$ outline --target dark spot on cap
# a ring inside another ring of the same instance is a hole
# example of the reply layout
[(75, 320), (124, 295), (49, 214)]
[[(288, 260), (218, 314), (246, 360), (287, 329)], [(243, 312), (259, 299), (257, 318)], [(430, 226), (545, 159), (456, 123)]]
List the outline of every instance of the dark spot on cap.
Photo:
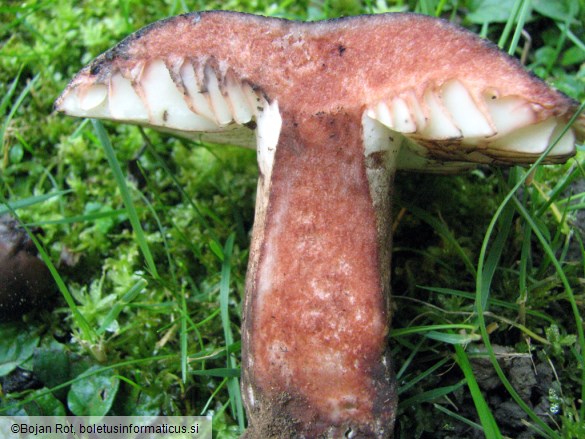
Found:
[(90, 67), (90, 75), (94, 76), (99, 74), (102, 69), (103, 65), (103, 61), (101, 60), (97, 60), (93, 62)]
[(341, 45), (338, 45), (338, 52), (340, 56), (343, 56), (343, 54), (346, 50), (346, 49), (343, 45), (339, 44)]

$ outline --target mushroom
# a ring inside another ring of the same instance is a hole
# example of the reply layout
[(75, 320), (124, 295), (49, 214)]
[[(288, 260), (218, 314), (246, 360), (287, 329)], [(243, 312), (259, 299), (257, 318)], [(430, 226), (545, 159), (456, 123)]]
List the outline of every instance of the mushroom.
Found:
[(76, 76), (56, 102), (57, 110), (69, 115), (113, 120), (148, 126), (189, 138), (256, 148), (259, 172), (255, 218), (246, 284), (242, 333), (242, 392), (249, 421), (247, 437), (392, 437), (397, 397), (387, 339), (390, 317), (391, 196), (395, 170), (456, 171), (478, 164), (527, 164), (538, 158), (552, 142), (558, 140), (546, 158), (546, 163), (561, 163), (574, 154), (574, 141), (585, 138), (585, 119), (581, 116), (573, 127), (563, 131), (578, 104), (526, 72), (518, 62), (471, 33), (442, 20), (414, 14), (385, 14), (307, 23), (221, 11), (186, 14), (158, 22), (135, 33), (92, 62)]
[(48, 304), (55, 294), (57, 290), (51, 274), (44, 262), (40, 259), (34, 243), (26, 232), (20, 225), (16, 219), (9, 215), (1, 215), (0, 220), (0, 321), (19, 319), (24, 313)]

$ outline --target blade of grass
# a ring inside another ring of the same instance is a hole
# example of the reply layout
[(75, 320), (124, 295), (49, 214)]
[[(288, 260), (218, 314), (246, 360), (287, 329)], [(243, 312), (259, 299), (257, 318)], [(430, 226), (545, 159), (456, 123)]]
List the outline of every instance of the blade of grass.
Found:
[(34, 243), (43, 261), (51, 273), (59, 289), (72, 312), (73, 316), (83, 335), (84, 339), (94, 344), (98, 337), (83, 315), (79, 310), (71, 294), (48, 254), (41, 243), (30, 230), (26, 230), (26, 226), (23, 226)]
[(439, 404), (436, 403), (432, 405), (436, 408), (436, 409), (457, 420), (479, 431), (482, 431), (482, 426), (456, 413)]
[(185, 293), (181, 288), (180, 300), (180, 304), (182, 312), (180, 318), (180, 332), (179, 339), (180, 337), (181, 357), (181, 368), (183, 384), (187, 382), (188, 360), (188, 341), (187, 334), (188, 336), (187, 325), (187, 305), (186, 300)]
[[(11, 83), (8, 89), (0, 101), (0, 114), (4, 114), (9, 103), (16, 90), (20, 76), (22, 72), (23, 67), (21, 66), (16, 76)], [(5, 128), (6, 122), (5, 122), (2, 129), (0, 139), (2, 139)]]
[(413, 387), (414, 385), (423, 380), (427, 377), (430, 376), (437, 370), (452, 359), (447, 357), (439, 361), (425, 371), (421, 373), (417, 373), (417, 374), (414, 378), (407, 382), (398, 389), (398, 396)]
[(29, 227), (21, 221), (16, 211), (6, 201), (0, 191), (0, 202), (6, 206), (13, 217), (17, 219), (35, 245), (40, 256), (52, 275), (59, 290), (63, 296), (72, 312), (73, 318), (81, 331), (83, 338), (91, 343), (95, 343), (97, 336), (83, 315), (79, 310), (76, 303), (63, 280), (45, 249), (43, 245)]
[[(585, 332), (583, 322), (583, 318), (580, 313), (579, 307), (573, 291), (565, 274), (561, 265), (555, 255), (554, 252), (525, 208), (521, 204), (516, 197), (512, 198), (519, 212), (532, 229), (534, 234), (537, 238), (546, 254), (550, 259), (554, 267), (564, 286), (566, 295), (574, 316), (581, 354), (579, 355), (578, 360), (581, 364), (581, 400), (584, 400), (585, 396)], [(581, 419), (585, 419), (585, 406), (581, 405), (580, 414)]]
[[(557, 200), (557, 205), (567, 203), (568, 199), (558, 200), (559, 195), (567, 189), (576, 179), (584, 177), (583, 169), (580, 162), (576, 160), (576, 165), (570, 169), (568, 171), (564, 176), (558, 179), (554, 187), (547, 195), (546, 202), (541, 205), (536, 212), (536, 216), (542, 216), (549, 207), (553, 204), (554, 200)], [(579, 199), (580, 195), (575, 198)], [(569, 207), (574, 208), (574, 205)]]
[(482, 284), (484, 288), (481, 293), (482, 295), (482, 309), (487, 309), (489, 302), (489, 289), (494, 275), (497, 269), (499, 261), (505, 247), (505, 243), (511, 230), (514, 210), (512, 206), (508, 206), (503, 209), (500, 221), (500, 228), (486, 258), (483, 273), (482, 271), (483, 280)]
[[(167, 259), (168, 266), (171, 277), (171, 284), (167, 287), (171, 291), (179, 291), (177, 300), (180, 305), (180, 311), (179, 325), (180, 323), (179, 337), (181, 357), (181, 372), (183, 384), (187, 382), (188, 374), (188, 331), (187, 327), (189, 323), (193, 328), (193, 322), (190, 320), (187, 307), (186, 295), (184, 290), (185, 286), (178, 283), (177, 278), (175, 264), (171, 256), (171, 253), (164, 228), (155, 208), (145, 195), (140, 193), (141, 198), (143, 202), (149, 210), (152, 218), (154, 218), (163, 241), (163, 246)], [(157, 193), (155, 190), (153, 193)]]
[(415, 348), (409, 350), (409, 355), (407, 359), (403, 362), (400, 368), (396, 374), (395, 373), (397, 382), (400, 382), (402, 377), (412, 362), (417, 353), (419, 353), (421, 347), (425, 339), (421, 339), (417, 344)]
[(425, 15), (433, 15), (434, 11), (433, 5), (432, 5), (430, 0), (420, 0), (417, 4), (417, 8), (419, 8), (418, 12)]
[(462, 334), (448, 333), (436, 331), (430, 331), (424, 335), (426, 337), (444, 343), (456, 345), (460, 345), (469, 343), (473, 341), (477, 341), (481, 339), (481, 335), (472, 333), (468, 334)]
[(103, 334), (108, 327), (118, 316), (125, 306), (131, 302), (143, 291), (147, 284), (147, 282), (143, 279), (141, 279), (136, 283), (122, 296), (121, 300), (117, 301), (112, 308), (108, 313), (104, 319), (100, 327), (96, 332), (98, 336), (99, 335)]
[(145, 259), (148, 270), (154, 278), (159, 278), (158, 272), (144, 232), (139, 219), (138, 214), (121, 168), (108, 136), (101, 122), (92, 118), (93, 127), (99, 141), (105, 152), (108, 161), (113, 173), (121, 194), (128, 216), (136, 237), (136, 239)]
[[(500, 380), (506, 389), (515, 401), (542, 430), (552, 437), (559, 437), (546, 423), (542, 421), (526, 403), (520, 397), (506, 377), (495, 356), (491, 343), (484, 316), (483, 301), (483, 291), (489, 289), (484, 283), (484, 277), (483, 273), (485, 265), (488, 244), (494, 232), (495, 226), (497, 222), (502, 215), (504, 210), (517, 191), (526, 181), (532, 170), (541, 164), (548, 154), (554, 147), (558, 141), (566, 132), (585, 108), (585, 103), (583, 103), (564, 129), (555, 140), (547, 148), (523, 176), (519, 178), (515, 185), (506, 195), (493, 216), (487, 229), (484, 238), (478, 260), (477, 269), (478, 274), (476, 282), (476, 305), (478, 316), (478, 322), (482, 337), (491, 362)], [(565, 287), (569, 287), (563, 272), (562, 277)], [(583, 332), (582, 323), (583, 322), (579, 321), (581, 327), (579, 332)], [(585, 378), (583, 381), (583, 389), (585, 389)], [(585, 368), (583, 368), (583, 373), (585, 377)], [(585, 407), (581, 408), (585, 413)]]
[[(231, 259), (235, 237), (233, 232), (228, 238), (223, 249), (223, 256), (220, 287), (220, 303), (221, 317), (225, 340), (227, 348), (234, 343), (231, 327), (231, 321), (229, 317), (229, 297), (231, 270)], [(239, 383), (238, 377), (233, 377), (228, 382), (228, 390), (230, 397), (230, 403), (233, 415), (237, 420), (241, 433), (245, 428), (244, 414)], [(232, 354), (227, 354), (227, 367), (231, 369), (235, 369), (235, 360)]]
[(484, 433), (487, 438), (502, 438), (502, 435), (491, 411), (481, 392), (469, 360), (465, 351), (461, 345), (455, 345), (456, 360), (464, 375), (478, 414)]
[(398, 406), (400, 411), (401, 410), (414, 405), (424, 403), (429, 403), (448, 394), (456, 391), (462, 387), (466, 384), (466, 380), (462, 380), (454, 385), (436, 388), (432, 390), (420, 393), (412, 397), (407, 399), (400, 402)]
[(222, 381), (214, 390), (208, 399), (202, 410), (200, 412), (201, 415), (203, 415), (208, 412), (207, 411), (214, 399), (221, 390), (227, 383), (228, 379), (227, 377), (222, 380)]
[[(162, 361), (176, 362), (178, 358), (178, 354), (169, 354), (165, 355), (154, 356), (128, 360), (119, 362), (105, 366), (93, 368), (89, 371), (84, 372), (72, 379), (64, 382), (51, 388), (42, 391), (32, 396), (19, 401), (14, 401), (14, 404), (10, 405), (6, 404), (0, 408), (0, 414), (5, 413), (11, 410), (25, 405), (33, 401), (38, 398), (69, 386), (79, 381), (87, 379), (87, 378), (107, 371)], [(210, 359), (216, 359), (225, 354), (225, 349), (210, 349), (206, 351), (200, 352), (196, 355), (190, 356), (190, 361), (204, 361)], [(218, 373), (224, 374), (222, 371)]]
[[(4, 151), (4, 147), (6, 131), (9, 124), (16, 112), (20, 107), (26, 97), (39, 79), (40, 75), (39, 73), (32, 78), (21, 92), (15, 102), (12, 106), (8, 115), (5, 117), (4, 122), (0, 127), (0, 156), (5, 156), (7, 151)], [(13, 82), (9, 91), (9, 93), (14, 93), (15, 89), (13, 88), (16, 84)], [(9, 100), (3, 99), (2, 103), (2, 107), (6, 106)], [(20, 77), (20, 71), (19, 74), (14, 81), (17, 82)]]
[[(59, 218), (61, 219), (40, 221), (26, 224), (31, 227), (37, 227), (51, 225), (74, 224), (72, 223), (91, 222), (100, 219), (114, 217), (125, 214), (127, 212), (123, 209), (119, 209), (115, 210), (110, 210), (92, 213), (81, 215)], [(0, 215), (3, 209), (0, 206)]]
[(517, 17), (517, 22), (516, 27), (508, 52), (510, 55), (514, 54), (518, 45), (526, 20), (527, 20), (531, 10), (531, 0), (523, 0), (521, 9)]
[(240, 369), (234, 368), (213, 368), (215, 369), (198, 370), (194, 370), (190, 372), (192, 375), (203, 376), (208, 376), (215, 377), (236, 379), (240, 377)]
[(467, 254), (460, 245), (457, 239), (453, 235), (447, 226), (443, 221), (437, 219), (433, 216), (421, 209), (412, 206), (408, 206), (407, 209), (417, 217), (424, 221), (432, 227), (436, 233), (444, 239), (450, 246), (454, 248), (456, 252), (460, 257), (467, 269), (469, 273), (475, 277), (476, 271), (474, 264), (472, 263)]
[(522, 4), (522, 0), (516, 0), (512, 8), (510, 15), (502, 32), (498, 41), (498, 48), (503, 49), (507, 41), (513, 26), (515, 22)]
[(202, 212), (201, 209), (192, 198), (188, 195), (183, 186), (179, 181), (174, 172), (169, 167), (164, 160), (156, 150), (143, 128), (139, 128), (142, 137), (145, 141), (146, 147), (150, 154), (152, 154), (167, 176), (172, 180), (175, 187), (181, 195), (184, 201), (191, 205), (200, 223), (204, 229), (211, 233), (213, 239), (217, 242), (219, 239), (215, 233), (214, 228), (210, 226)]
[(436, 17), (440, 17), (445, 6), (447, 2), (447, 0), (440, 0), (437, 5), (435, 9), (434, 14)]
[(585, 51), (585, 43), (579, 39), (579, 37), (572, 32), (568, 27), (566, 24), (563, 24), (557, 23), (557, 25), (562, 32), (566, 34), (570, 41), (578, 47), (583, 51)]
[[(475, 300), (476, 298), (475, 294), (463, 291), (434, 287), (419, 286), (419, 288), (429, 291), (441, 294), (446, 294), (466, 298), (470, 300)], [(516, 304), (513, 304), (509, 302), (491, 298), (489, 298), (487, 303), (491, 306), (497, 306), (502, 308), (515, 310), (518, 311), (520, 307)], [(554, 319), (540, 312), (528, 309), (525, 314), (542, 319), (552, 324), (556, 322)]]
[(15, 211), (19, 209), (28, 207), (48, 200), (53, 198), (62, 196), (68, 194), (72, 192), (72, 190), (63, 190), (59, 191), (53, 192), (46, 194), (28, 197), (23, 199), (12, 202), (8, 202), (2, 198), (2, 205), (0, 205), (0, 215)]
[(392, 329), (390, 332), (390, 336), (393, 338), (402, 336), (410, 334), (422, 333), (426, 333), (435, 330), (467, 330), (472, 331), (476, 329), (476, 325), (464, 324), (437, 324), (439, 325), (414, 326), (406, 328), (398, 329)]

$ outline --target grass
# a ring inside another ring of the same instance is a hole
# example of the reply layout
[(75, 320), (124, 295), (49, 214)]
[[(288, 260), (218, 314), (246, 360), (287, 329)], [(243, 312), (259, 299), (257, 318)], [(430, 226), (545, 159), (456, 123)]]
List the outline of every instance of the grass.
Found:
[[(246, 424), (239, 393), (240, 314), (253, 213), (256, 172), (254, 152), (192, 143), (133, 127), (68, 119), (52, 112), (52, 102), (76, 70), (129, 33), (162, 17), (194, 10), (231, 9), (297, 19), (319, 19), (370, 12), (411, 11), (450, 18), (497, 43), (508, 52), (520, 57), (526, 45), (525, 29), (533, 42), (527, 52), (527, 68), (577, 100), (585, 100), (585, 6), (580, 2), (425, 0), (418, 1), (240, 2), (148, 2), (132, 0), (81, 2), (58, 0), (0, 4), (0, 212), (11, 212), (31, 229), (43, 228), (35, 238), (58, 286), (53, 306), (0, 325), (1, 414), (43, 413), (213, 415), (214, 438), (237, 437)], [(576, 438), (585, 436), (585, 337), (583, 332), (585, 261), (583, 239), (585, 176), (581, 152), (564, 166), (503, 169), (480, 168), (462, 176), (401, 175), (397, 178), (393, 264), (394, 319), (390, 342), (396, 364), (400, 398), (396, 436), (402, 438), (447, 437), (521, 437)], [(76, 391), (102, 387), (105, 379), (115, 391), (112, 398), (90, 406), (79, 402)], [(33, 371), (41, 385), (31, 389), (8, 386), (19, 368)]]

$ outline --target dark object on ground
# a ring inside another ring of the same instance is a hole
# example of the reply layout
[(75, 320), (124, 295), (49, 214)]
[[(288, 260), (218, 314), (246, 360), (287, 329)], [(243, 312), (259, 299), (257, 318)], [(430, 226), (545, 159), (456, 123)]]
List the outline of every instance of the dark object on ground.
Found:
[(1, 383), (3, 393), (8, 393), (21, 392), (27, 390), (43, 388), (43, 384), (36, 378), (33, 372), (18, 367), (6, 376), (1, 378), (0, 385)]
[(0, 321), (5, 321), (19, 319), (23, 314), (39, 307), (48, 305), (50, 299), (54, 296), (56, 289), (51, 273), (44, 263), (38, 256), (38, 252), (31, 238), (15, 219), (8, 215), (3, 215), (0, 219)]

